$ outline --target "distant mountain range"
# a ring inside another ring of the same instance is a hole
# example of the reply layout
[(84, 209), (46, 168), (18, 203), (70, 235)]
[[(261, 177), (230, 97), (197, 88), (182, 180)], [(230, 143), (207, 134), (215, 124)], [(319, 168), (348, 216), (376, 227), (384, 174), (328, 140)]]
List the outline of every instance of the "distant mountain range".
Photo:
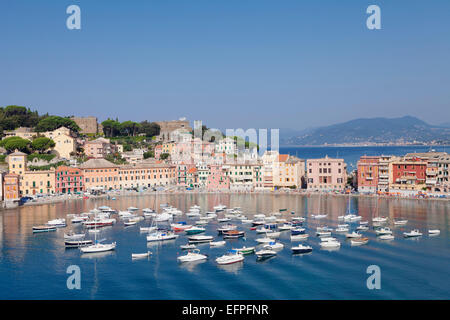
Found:
[(417, 118), (410, 116), (405, 116), (398, 118), (363, 118), (333, 125), (315, 128), (311, 128), (299, 131), (288, 129), (280, 129), (280, 145), (302, 145), (306, 146), (331, 145), (365, 145), (388, 144), (450, 144), (450, 124), (444, 124), (437, 126), (431, 125)]

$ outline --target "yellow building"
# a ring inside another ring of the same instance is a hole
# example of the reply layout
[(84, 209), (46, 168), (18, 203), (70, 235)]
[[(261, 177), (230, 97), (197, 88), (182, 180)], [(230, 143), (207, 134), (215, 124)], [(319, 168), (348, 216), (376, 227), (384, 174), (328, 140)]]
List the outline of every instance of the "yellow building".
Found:
[(55, 169), (42, 171), (31, 171), (27, 170), (27, 155), (24, 153), (16, 151), (8, 156), (9, 173), (19, 174), (19, 192), (20, 196), (40, 194), (53, 194), (55, 191)]
[(171, 154), (172, 150), (175, 145), (175, 143), (173, 142), (169, 142), (162, 144), (162, 148), (161, 153), (164, 153)]
[(70, 159), (71, 153), (76, 151), (76, 140), (71, 135), (71, 130), (65, 127), (61, 127), (55, 130), (41, 133), (35, 132), (30, 129), (32, 128), (20, 127), (13, 131), (5, 132), (5, 137), (9, 137), (16, 136), (32, 141), (34, 137), (36, 137), (39, 135), (44, 136), (51, 139), (55, 142), (55, 146), (53, 149), (59, 157), (63, 158)]
[(295, 187), (300, 188), (302, 185), (302, 179), (304, 179), (305, 173), (305, 164), (304, 160), (285, 154), (280, 154), (275, 164), (273, 172), (274, 174), (273, 182), (275, 186), (284, 187)]

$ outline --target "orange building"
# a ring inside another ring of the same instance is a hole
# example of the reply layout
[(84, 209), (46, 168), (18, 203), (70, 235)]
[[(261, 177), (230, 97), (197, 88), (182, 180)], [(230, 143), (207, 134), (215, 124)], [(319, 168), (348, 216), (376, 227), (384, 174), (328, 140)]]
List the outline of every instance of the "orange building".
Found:
[(116, 165), (104, 159), (90, 159), (79, 166), (79, 169), (81, 169), (84, 180), (84, 186), (85, 190), (115, 190), (119, 189), (119, 166)]
[(358, 192), (363, 193), (376, 193), (378, 188), (379, 172), (379, 165), (380, 157), (376, 156), (361, 156), (357, 164), (357, 172), (358, 176), (357, 180), (358, 184)]
[(4, 194), (4, 200), (7, 201), (12, 201), (19, 200), (20, 196), (19, 189), (19, 175), (14, 173), (9, 173), (4, 175), (4, 184), (3, 182), (4, 188), (3, 192)]

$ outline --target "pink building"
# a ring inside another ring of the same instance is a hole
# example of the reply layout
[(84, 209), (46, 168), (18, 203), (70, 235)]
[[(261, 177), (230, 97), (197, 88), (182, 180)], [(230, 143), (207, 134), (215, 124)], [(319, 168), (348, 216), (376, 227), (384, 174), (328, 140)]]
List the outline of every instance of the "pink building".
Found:
[(154, 151), (154, 155), (155, 159), (159, 160), (162, 153), (162, 145), (157, 145), (156, 147), (155, 145)]
[(207, 189), (212, 191), (216, 190), (220, 190), (229, 189), (230, 187), (230, 182), (229, 177), (225, 175), (225, 171), (226, 170), (222, 169), (222, 165), (211, 165), (210, 168), (210, 174), (207, 179), (206, 184)]
[(344, 190), (347, 182), (347, 168), (344, 159), (335, 159), (326, 157), (325, 158), (317, 159), (308, 159), (306, 167), (307, 183), (307, 190), (335, 190), (340, 191)]

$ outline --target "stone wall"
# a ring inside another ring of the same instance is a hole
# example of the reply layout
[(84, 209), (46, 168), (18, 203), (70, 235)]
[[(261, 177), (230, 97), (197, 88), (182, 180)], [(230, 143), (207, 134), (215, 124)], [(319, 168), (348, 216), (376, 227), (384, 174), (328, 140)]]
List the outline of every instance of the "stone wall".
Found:
[(81, 133), (88, 134), (94, 134), (101, 133), (102, 131), (101, 125), (97, 123), (97, 118), (93, 116), (89, 116), (91, 117), (72, 117), (71, 119), (77, 123), (77, 124), (81, 129)]

